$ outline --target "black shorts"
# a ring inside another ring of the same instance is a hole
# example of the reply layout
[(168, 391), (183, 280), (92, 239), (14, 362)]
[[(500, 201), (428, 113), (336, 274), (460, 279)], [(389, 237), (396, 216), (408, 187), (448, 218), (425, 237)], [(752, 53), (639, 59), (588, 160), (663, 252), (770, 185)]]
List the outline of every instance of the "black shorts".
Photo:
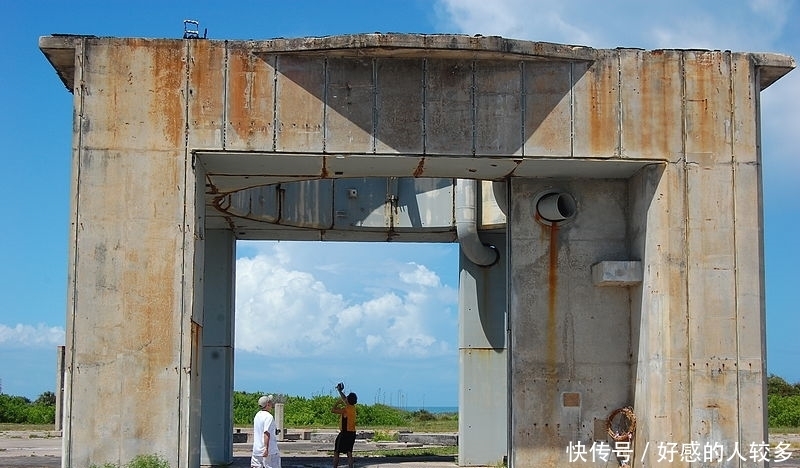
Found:
[(348, 453), (352, 452), (354, 444), (356, 437), (356, 432), (352, 431), (341, 431), (337, 436), (335, 442), (335, 452), (340, 453)]

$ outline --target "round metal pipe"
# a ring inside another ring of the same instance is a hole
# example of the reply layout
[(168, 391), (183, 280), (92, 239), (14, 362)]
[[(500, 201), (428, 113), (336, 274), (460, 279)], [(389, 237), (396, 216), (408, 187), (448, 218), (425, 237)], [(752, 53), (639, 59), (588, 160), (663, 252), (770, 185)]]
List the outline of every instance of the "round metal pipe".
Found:
[(497, 262), (499, 255), (496, 249), (491, 246), (483, 244), (480, 239), (477, 228), (477, 210), (476, 181), (471, 179), (457, 179), (456, 184), (455, 210), (457, 235), (461, 249), (469, 260), (477, 265), (484, 266), (490, 266)]
[(574, 216), (576, 209), (576, 204), (574, 199), (569, 193), (563, 193), (555, 192), (543, 196), (537, 203), (537, 211), (540, 217), (551, 222), (559, 222)]

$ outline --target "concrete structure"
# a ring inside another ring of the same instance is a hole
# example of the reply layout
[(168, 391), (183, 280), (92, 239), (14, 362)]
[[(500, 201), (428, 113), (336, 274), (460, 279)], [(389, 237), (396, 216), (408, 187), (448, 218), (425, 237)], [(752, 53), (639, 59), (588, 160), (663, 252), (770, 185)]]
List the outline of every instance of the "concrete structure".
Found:
[[(615, 409), (631, 404), (637, 416), (632, 448), (638, 465), (656, 465), (656, 443), (695, 443), (731, 451), (765, 439), (765, 355), (758, 93), (795, 66), (793, 59), (782, 55), (689, 50), (607, 50), (488, 37), (436, 35), (370, 34), (258, 41), (163, 40), (58, 36), (40, 38), (40, 47), (75, 98), (71, 239), (65, 371), (63, 467), (126, 462), (140, 453), (160, 453), (176, 468), (230, 462), (235, 240), (264, 239), (460, 242), (460, 465), (490, 465), (507, 456), (511, 467), (572, 466), (567, 447), (607, 440), (606, 420)], [(718, 466), (740, 466), (735, 457)]]

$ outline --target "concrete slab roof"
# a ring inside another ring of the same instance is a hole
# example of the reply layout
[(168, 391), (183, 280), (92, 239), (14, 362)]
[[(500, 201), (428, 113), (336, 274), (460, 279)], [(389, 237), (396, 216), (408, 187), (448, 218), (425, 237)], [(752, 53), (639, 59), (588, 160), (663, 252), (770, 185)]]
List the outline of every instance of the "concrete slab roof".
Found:
[[(608, 49), (596, 49), (584, 46), (509, 39), (497, 36), (473, 36), (450, 34), (363, 33), (320, 37), (278, 38), (263, 40), (249, 40), (227, 41), (232, 44), (249, 47), (257, 54), (316, 54), (333, 56), (413, 58), (418, 57), (489, 59), (496, 60), (538, 60), (592, 62), (598, 54), (607, 53)], [(75, 48), (81, 40), (87, 39), (103, 41), (126, 39), (113, 37), (100, 37), (88, 35), (54, 34), (39, 38), (40, 48), (68, 90), (73, 90), (75, 59)], [(797, 66), (792, 56), (774, 53), (749, 53), (760, 72), (760, 90), (766, 88)], [(171, 39), (176, 41), (205, 39)]]

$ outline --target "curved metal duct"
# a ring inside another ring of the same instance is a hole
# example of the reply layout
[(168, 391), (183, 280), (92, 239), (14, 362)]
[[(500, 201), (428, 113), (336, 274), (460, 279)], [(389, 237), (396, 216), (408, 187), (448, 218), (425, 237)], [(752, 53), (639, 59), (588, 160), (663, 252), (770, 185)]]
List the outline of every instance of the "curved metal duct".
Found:
[(492, 181), (492, 189), (495, 200), (499, 208), (504, 215), (508, 216), (507, 182), (505, 181)]
[(476, 180), (468, 179), (457, 179), (456, 184), (455, 209), (457, 235), (462, 251), (469, 260), (479, 266), (490, 266), (497, 262), (499, 258), (497, 250), (493, 247), (482, 243), (477, 230), (477, 211)]
[(575, 200), (570, 194), (562, 192), (553, 192), (545, 195), (540, 198), (536, 205), (537, 212), (544, 220), (552, 222), (558, 222), (570, 218), (575, 214), (577, 206)]

